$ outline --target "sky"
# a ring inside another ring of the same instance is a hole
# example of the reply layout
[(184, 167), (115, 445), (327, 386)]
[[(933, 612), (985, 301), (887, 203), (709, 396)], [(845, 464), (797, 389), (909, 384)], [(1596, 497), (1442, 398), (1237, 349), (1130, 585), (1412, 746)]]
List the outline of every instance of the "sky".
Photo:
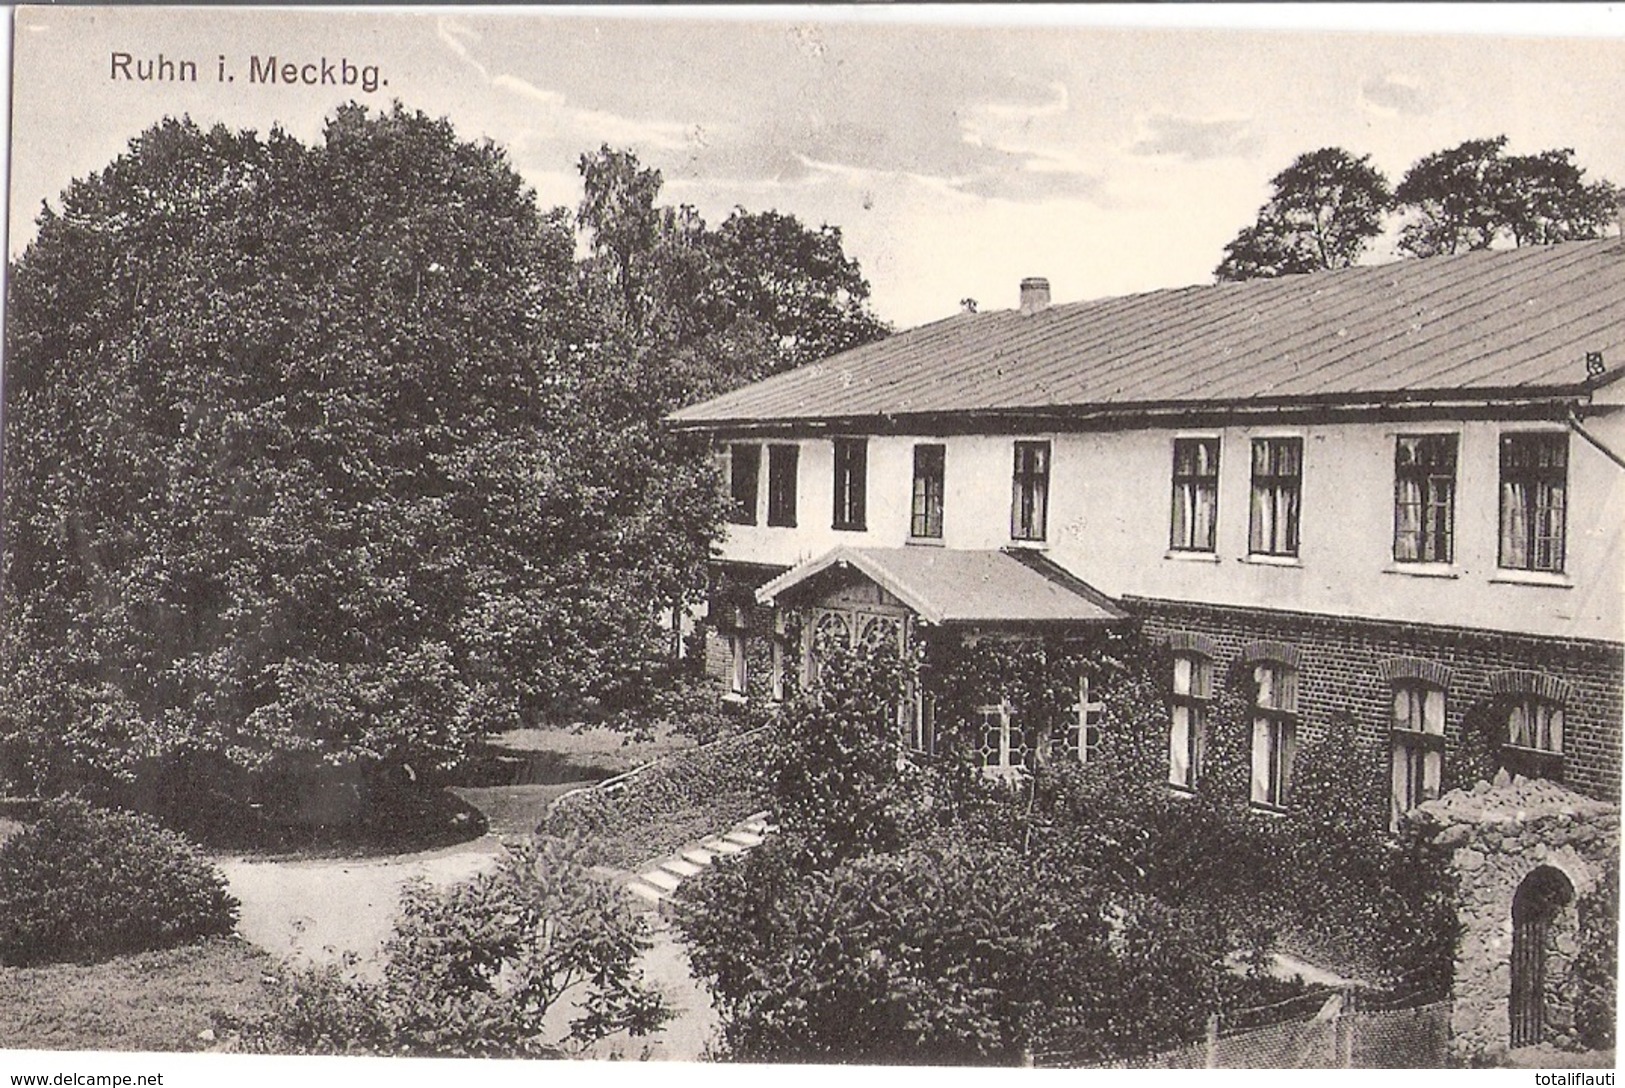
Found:
[[(392, 100), (451, 120), (461, 136), (501, 144), (544, 206), (577, 204), (579, 155), (606, 142), (663, 171), (665, 202), (693, 204), (714, 224), (736, 206), (794, 214), (809, 225), (836, 224), (871, 284), (875, 312), (902, 328), (949, 315), (968, 297), (987, 309), (1014, 306), (1021, 277), (1047, 276), (1057, 302), (1208, 282), (1225, 244), (1269, 196), (1269, 179), (1300, 153), (1332, 144), (1365, 155), (1394, 182), (1421, 156), (1471, 138), (1506, 134), (1512, 154), (1569, 146), (1589, 175), (1625, 183), (1625, 6), (1304, 7), (889, 8), (437, 10), (20, 9), (14, 22), (9, 252), (25, 248), (43, 200), (58, 208), (63, 187), (109, 163), (139, 131), (169, 114), (319, 140), (324, 118), (348, 99), (386, 108)], [(288, 85), (249, 78), (273, 55), (280, 63), (376, 66), (380, 86)], [(196, 63), (198, 82), (139, 81), (141, 65), (159, 58)]]

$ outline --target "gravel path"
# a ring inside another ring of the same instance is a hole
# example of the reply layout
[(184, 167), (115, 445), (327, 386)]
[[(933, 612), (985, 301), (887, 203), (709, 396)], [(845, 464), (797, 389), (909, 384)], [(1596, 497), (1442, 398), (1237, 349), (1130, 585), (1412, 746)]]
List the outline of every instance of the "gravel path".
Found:
[[(501, 838), (491, 834), (453, 847), (383, 858), (282, 861), (227, 859), (216, 861), (241, 905), (238, 932), (247, 940), (275, 956), (301, 963), (331, 962), (350, 951), (375, 969), (397, 914), (400, 891), (406, 882), (418, 876), (441, 885), (468, 878), (492, 862), (501, 851)], [(587, 1057), (699, 1061), (716, 1032), (717, 1018), (706, 989), (691, 975), (687, 953), (674, 931), (646, 895), (633, 894), (632, 886), (646, 887), (646, 874), (620, 874), (632, 904), (645, 910), (653, 943), (639, 961), (648, 981), (664, 994), (676, 1014), (657, 1034), (639, 1040), (617, 1035), (594, 1046)], [(683, 857), (680, 853), (640, 868), (652, 872)], [(570, 1010), (560, 1009), (560, 1024), (567, 1020)], [(742, 826), (727, 834), (745, 833)]]
[(436, 884), (449, 884), (469, 877), (490, 863), (500, 853), (500, 839), (489, 835), (450, 847), (382, 858), (293, 861), (227, 860), (217, 861), (241, 907), (238, 932), (249, 941), (276, 956), (307, 963), (335, 960), (345, 952), (355, 952), (363, 961), (374, 960), (391, 930), (398, 911), (400, 891), (407, 881), (420, 876)]

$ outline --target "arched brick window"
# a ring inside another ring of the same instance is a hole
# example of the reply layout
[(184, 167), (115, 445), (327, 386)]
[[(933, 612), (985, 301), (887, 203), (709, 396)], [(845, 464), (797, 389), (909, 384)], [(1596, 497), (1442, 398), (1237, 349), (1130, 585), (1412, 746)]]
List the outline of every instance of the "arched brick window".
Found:
[(1169, 744), (1169, 784), (1179, 789), (1194, 790), (1201, 776), (1207, 745), (1213, 670), (1212, 658), (1190, 648), (1173, 652), (1172, 690), (1170, 699), (1171, 721)]
[(1541, 673), (1518, 670), (1507, 670), (1490, 675), (1490, 686), (1504, 715), (1505, 730), (1502, 736), (1499, 753), (1501, 765), (1513, 774), (1562, 780), (1565, 707), (1571, 696), (1571, 686), (1562, 679)]
[(1438, 796), (1443, 772), (1446, 701), (1451, 675), (1450, 668), (1421, 658), (1395, 658), (1384, 661), (1381, 670), (1391, 684), (1390, 828), (1397, 829), (1401, 817), (1419, 804)]

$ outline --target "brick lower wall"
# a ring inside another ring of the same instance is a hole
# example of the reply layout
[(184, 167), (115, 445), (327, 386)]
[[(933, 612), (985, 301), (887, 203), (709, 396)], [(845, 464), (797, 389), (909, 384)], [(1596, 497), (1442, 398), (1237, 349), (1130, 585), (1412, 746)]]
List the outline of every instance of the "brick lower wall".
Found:
[(1128, 598), (1123, 603), (1142, 619), (1146, 633), (1158, 636), (1199, 636), (1212, 642), (1215, 669), (1222, 675), (1255, 643), (1280, 643), (1295, 650), (1299, 672), (1299, 709), (1306, 731), (1315, 731), (1338, 709), (1351, 713), (1359, 723), (1361, 741), (1375, 759), (1388, 759), (1392, 693), (1391, 672), (1449, 669), (1446, 697), (1446, 759), (1460, 741), (1462, 718), (1469, 708), (1495, 699), (1512, 670), (1560, 680), (1564, 689), (1563, 781), (1568, 785), (1597, 798), (1619, 801), (1622, 721), (1625, 717), (1625, 648), (1612, 643), (1362, 620), (1330, 616)]
[(772, 608), (755, 602), (755, 590), (781, 572), (777, 569), (748, 565), (717, 564), (712, 568), (705, 621), (704, 668), (707, 675), (726, 683), (731, 673), (732, 655), (728, 639), (729, 634), (743, 631), (756, 643), (762, 644), (758, 649), (764, 653), (767, 640), (771, 638), (774, 618)]

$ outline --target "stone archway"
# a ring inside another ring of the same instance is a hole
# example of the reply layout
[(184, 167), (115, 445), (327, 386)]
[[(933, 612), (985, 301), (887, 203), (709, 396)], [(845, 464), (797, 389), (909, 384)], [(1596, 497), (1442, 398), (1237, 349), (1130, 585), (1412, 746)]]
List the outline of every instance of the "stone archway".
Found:
[(1516, 888), (1512, 905), (1513, 932), (1510, 972), (1509, 1018), (1511, 1048), (1536, 1045), (1546, 1040), (1548, 1021), (1548, 988), (1546, 984), (1549, 958), (1563, 954), (1557, 943), (1557, 923), (1568, 920), (1563, 911), (1574, 901), (1574, 886), (1560, 870), (1544, 864), (1531, 871)]
[(1469, 790), (1457, 790), (1419, 806), (1411, 816), (1448, 852), (1448, 864), (1456, 883), (1457, 915), (1461, 928), (1452, 987), (1451, 1042), (1457, 1059), (1467, 1065), (1494, 1060), (1513, 1047), (1540, 1041), (1564, 1049), (1582, 1048), (1574, 1022), (1575, 981), (1571, 974), (1578, 947), (1578, 902), (1596, 887), (1619, 850), (1619, 808), (1548, 781), (1508, 777), (1502, 773), (1495, 784), (1480, 782)]

